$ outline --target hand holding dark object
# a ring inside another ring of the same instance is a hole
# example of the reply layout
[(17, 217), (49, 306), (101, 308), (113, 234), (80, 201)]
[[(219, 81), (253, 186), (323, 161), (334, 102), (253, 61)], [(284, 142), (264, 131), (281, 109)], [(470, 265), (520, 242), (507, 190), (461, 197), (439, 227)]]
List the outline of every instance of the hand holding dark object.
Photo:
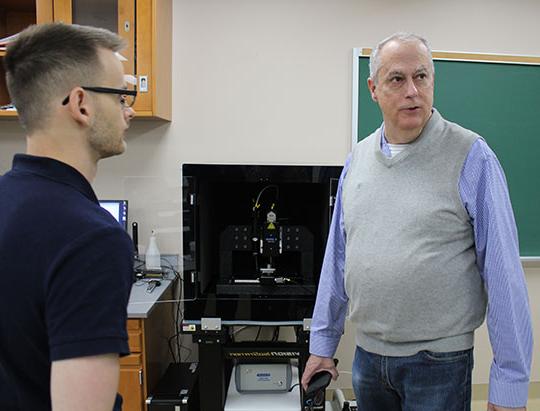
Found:
[(328, 371), (320, 371), (315, 373), (311, 379), (306, 390), (306, 396), (313, 396), (317, 392), (325, 389), (330, 383), (332, 379), (332, 374)]
[(325, 371), (329, 372), (334, 380), (339, 376), (338, 372), (336, 368), (337, 360), (333, 360), (332, 358), (322, 357), (315, 355), (311, 355), (308, 360), (302, 375), (301, 383), (304, 390), (307, 390), (308, 385), (311, 379), (314, 375), (320, 371)]
[[(305, 406), (309, 409), (315, 409), (312, 407), (317, 407), (324, 406), (325, 390), (332, 380), (334, 375), (332, 371), (337, 374), (336, 366), (338, 362), (336, 359), (332, 360), (332, 359), (318, 357), (312, 360), (311, 364), (306, 364), (306, 368), (310, 372), (311, 376), (308, 378), (302, 378), (303, 386), (305, 381), (307, 381), (307, 389), (306, 387), (303, 401)], [(317, 371), (313, 372), (313, 370), (317, 370), (316, 364), (321, 365), (332, 365), (327, 369), (320, 369)]]

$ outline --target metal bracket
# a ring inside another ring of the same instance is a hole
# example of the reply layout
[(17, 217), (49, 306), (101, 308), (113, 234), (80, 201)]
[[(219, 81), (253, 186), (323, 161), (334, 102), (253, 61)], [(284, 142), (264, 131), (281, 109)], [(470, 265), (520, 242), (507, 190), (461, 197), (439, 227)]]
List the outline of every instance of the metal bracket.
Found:
[(222, 326), (221, 322), (221, 318), (201, 318), (201, 330), (206, 331), (221, 331)]
[(303, 319), (303, 331), (310, 331), (311, 327), (312, 319), (310, 318), (305, 318), (307, 319)]

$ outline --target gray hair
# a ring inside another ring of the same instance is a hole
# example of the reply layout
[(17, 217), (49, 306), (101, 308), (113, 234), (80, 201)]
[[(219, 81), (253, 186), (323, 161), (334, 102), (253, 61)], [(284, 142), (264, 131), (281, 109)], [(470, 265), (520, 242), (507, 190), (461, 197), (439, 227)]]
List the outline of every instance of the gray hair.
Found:
[(12, 102), (17, 109), (22, 126), (30, 133), (35, 130), (44, 127), (51, 111), (51, 104), (58, 103), (76, 86), (95, 86), (100, 84), (92, 84), (102, 79), (104, 72), (98, 53), (99, 48), (108, 49), (115, 52), (125, 47), (125, 41), (116, 34), (104, 29), (99, 28), (59, 23), (33, 25), (21, 32), (15, 41), (9, 45), (4, 61), (7, 86)]
[(429, 55), (432, 72), (433, 74), (435, 71), (432, 56), (432, 52), (430, 47), (428, 41), (424, 38), (415, 34), (403, 32), (400, 32), (392, 34), (392, 35), (379, 42), (376, 46), (372, 51), (369, 62), (370, 74), (371, 79), (377, 84), (377, 79), (378, 73), (380, 66), (380, 53), (384, 46), (391, 41), (395, 41), (403, 43), (406, 42), (417, 42), (423, 44), (426, 48)]

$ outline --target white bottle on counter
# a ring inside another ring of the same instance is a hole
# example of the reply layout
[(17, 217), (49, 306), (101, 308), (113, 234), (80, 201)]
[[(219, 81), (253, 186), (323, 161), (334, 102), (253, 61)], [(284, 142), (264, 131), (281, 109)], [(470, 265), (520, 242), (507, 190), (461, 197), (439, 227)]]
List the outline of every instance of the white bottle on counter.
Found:
[(152, 270), (161, 269), (161, 265), (160, 260), (161, 259), (160, 252), (157, 245), (156, 235), (153, 229), (150, 237), (148, 246), (146, 252), (145, 261), (145, 265), (146, 269)]

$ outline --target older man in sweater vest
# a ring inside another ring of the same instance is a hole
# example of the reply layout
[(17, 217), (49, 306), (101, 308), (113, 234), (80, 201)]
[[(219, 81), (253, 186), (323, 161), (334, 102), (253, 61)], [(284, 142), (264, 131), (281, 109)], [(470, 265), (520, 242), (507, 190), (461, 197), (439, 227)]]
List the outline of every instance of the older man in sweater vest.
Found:
[(327, 370), (338, 377), (332, 358), (342, 335), (347, 306), (350, 320), (356, 328), (356, 351), (353, 366), (353, 384), (360, 411), (461, 411), (470, 409), (474, 332), (482, 323), (486, 314), (494, 355), (491, 371), (488, 410), (526, 409), (532, 352), (532, 333), (526, 285), (520, 261), (516, 228), (503, 171), (495, 155), (479, 135), (444, 119), (433, 106), (434, 66), (427, 40), (412, 34), (398, 33), (382, 41), (372, 52), (368, 85), (372, 98), (380, 107), (384, 121), (380, 128), (356, 145), (346, 162), (341, 179), (314, 312), (310, 348), (311, 356), (301, 377), (304, 388), (316, 371)]

